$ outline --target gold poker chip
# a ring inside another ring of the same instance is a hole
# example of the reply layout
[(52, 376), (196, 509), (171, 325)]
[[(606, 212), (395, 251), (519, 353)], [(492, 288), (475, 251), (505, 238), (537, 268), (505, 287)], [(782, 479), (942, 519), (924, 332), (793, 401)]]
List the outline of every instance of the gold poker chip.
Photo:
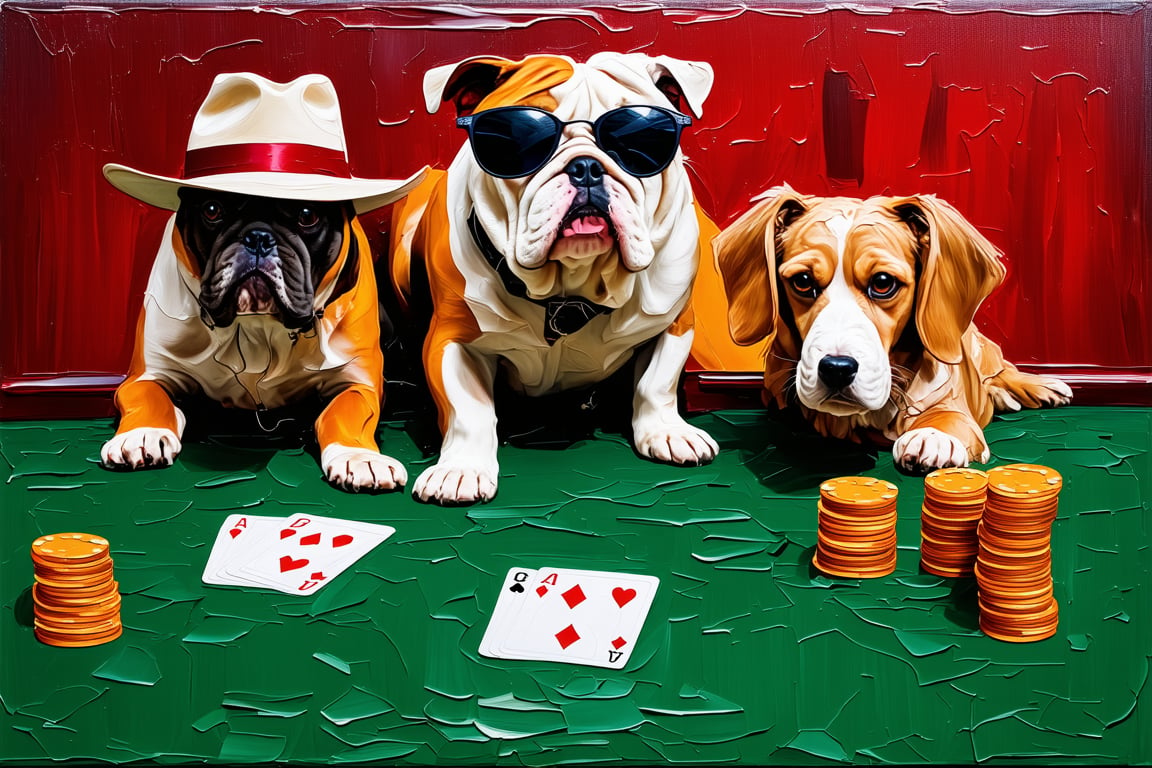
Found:
[(87, 563), (102, 557), (108, 553), (109, 542), (102, 537), (84, 533), (59, 533), (39, 537), (32, 543), (32, 557), (36, 560), (50, 564), (60, 564)]
[(121, 599), (115, 579), (112, 559), (109, 554), (109, 543), (105, 538), (84, 533), (62, 533), (42, 536), (34, 540), (31, 549), (34, 571), (32, 591), (35, 636), (45, 644), (62, 647), (83, 647), (101, 644), (119, 637), (123, 630), (120, 618)]

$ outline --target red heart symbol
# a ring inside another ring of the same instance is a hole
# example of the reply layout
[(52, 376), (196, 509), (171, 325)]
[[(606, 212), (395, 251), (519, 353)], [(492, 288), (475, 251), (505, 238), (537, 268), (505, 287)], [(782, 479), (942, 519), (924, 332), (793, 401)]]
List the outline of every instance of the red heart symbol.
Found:
[(300, 541), (300, 545), (314, 545), (319, 543), (321, 539), (321, 533), (315, 533), (304, 537)]
[(232, 538), (235, 538), (242, 533), (242, 529), (238, 528), (234, 528), (229, 531)]
[(332, 542), (332, 547), (341, 547), (351, 543), (354, 539), (353, 535), (344, 534), (333, 537)]
[(306, 559), (295, 560), (286, 554), (280, 558), (280, 566), (281, 572), (285, 572), (306, 566), (310, 561)]
[(280, 538), (282, 539), (290, 537), (297, 534), (296, 530), (288, 528), (290, 529), (282, 529), (280, 532)]
[(316, 572), (310, 575), (310, 580), (322, 580), (326, 578), (322, 572)]
[(619, 607), (622, 607), (636, 597), (637, 591), (631, 588), (627, 589), (617, 587), (612, 590), (612, 596)]

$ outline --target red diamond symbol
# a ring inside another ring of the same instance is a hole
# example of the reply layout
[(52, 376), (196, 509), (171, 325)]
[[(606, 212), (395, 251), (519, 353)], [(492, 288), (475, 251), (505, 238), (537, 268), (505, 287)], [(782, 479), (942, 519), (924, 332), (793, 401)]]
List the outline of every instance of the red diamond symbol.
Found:
[(555, 637), (563, 650), (580, 639), (578, 632), (573, 625), (569, 625), (555, 635)]
[(617, 650), (628, 643), (623, 637), (617, 637), (615, 640), (611, 641), (611, 645)]
[(543, 586), (539, 586), (536, 590), (537, 594), (542, 598), (548, 591), (547, 587)]
[(562, 596), (570, 608), (574, 608), (578, 605), (586, 600), (586, 597), (579, 585), (576, 585), (563, 593)]

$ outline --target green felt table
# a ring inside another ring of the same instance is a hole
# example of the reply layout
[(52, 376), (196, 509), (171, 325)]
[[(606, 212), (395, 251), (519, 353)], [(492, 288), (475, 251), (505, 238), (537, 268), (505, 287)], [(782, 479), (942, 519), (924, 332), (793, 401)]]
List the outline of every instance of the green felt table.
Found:
[[(709, 467), (679, 468), (639, 460), (621, 436), (604, 432), (561, 449), (502, 446), (500, 495), (489, 504), (450, 508), (421, 505), (405, 493), (349, 496), (324, 484), (313, 456), (301, 448), (219, 439), (189, 442), (174, 468), (113, 474), (95, 463), (109, 420), (0, 423), (0, 452), (8, 467), (0, 518), (0, 761), (15, 764), (67, 759), (100, 761), (474, 764), (659, 763), (827, 764), (834, 763), (1147, 763), (1152, 757), (1152, 701), (1147, 678), (1152, 647), (1149, 485), (1152, 480), (1152, 410), (1076, 407), (999, 417), (988, 429), (995, 464), (1023, 461), (1052, 465), (1066, 478), (1051, 542), (1060, 631), (1045, 641), (1017, 645), (985, 637), (978, 629), (974, 579), (940, 579), (919, 570), (918, 540), (923, 481), (896, 472), (889, 454), (823, 441), (751, 411), (724, 411), (692, 417), (721, 443), (721, 456)], [(653, 574), (661, 584), (635, 653), (624, 670), (480, 657), (476, 651), (505, 573), (513, 565), (574, 567)], [(395, 525), (395, 535), (312, 597), (201, 584), (201, 573), (221, 521), (235, 511), (287, 516), (300, 511)], [(108, 537), (123, 598), (124, 636), (97, 648), (59, 649), (38, 643), (30, 626), (31, 542), (38, 534), (77, 530)], [(819, 481), (851, 473), (883, 478), (899, 485), (899, 567), (889, 577), (867, 580), (826, 578), (812, 568)], [(415, 474), (429, 463), (401, 421), (382, 424), (382, 443)]]

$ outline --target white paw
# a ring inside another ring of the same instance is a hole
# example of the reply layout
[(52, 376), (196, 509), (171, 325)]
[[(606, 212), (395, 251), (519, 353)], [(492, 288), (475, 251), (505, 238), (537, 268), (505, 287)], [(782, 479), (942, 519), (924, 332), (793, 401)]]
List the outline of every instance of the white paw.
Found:
[(326, 447), (321, 454), (321, 464), (327, 480), (336, 487), (349, 492), (384, 490), (391, 490), (407, 484), (407, 472), (401, 463), (391, 457), (363, 448), (333, 444)]
[(678, 419), (678, 423), (660, 423), (648, 428), (634, 426), (635, 448), (640, 455), (659, 461), (683, 465), (700, 465), (710, 463), (719, 452), (718, 444), (705, 432)]
[(180, 452), (182, 447), (179, 437), (172, 431), (165, 428), (140, 427), (116, 435), (104, 444), (101, 451), (101, 460), (105, 467), (117, 469), (136, 469), (166, 467), (171, 465)]
[(1062, 380), (1050, 377), (1039, 377), (1039, 382), (1044, 389), (1035, 393), (1036, 398), (1045, 406), (1051, 407), (1067, 405), (1073, 399), (1073, 393), (1069, 385)]
[(893, 447), (893, 456), (898, 465), (911, 472), (925, 472), (944, 467), (963, 467), (969, 464), (968, 450), (958, 438), (934, 428), (918, 428), (905, 433), (898, 438)]
[(498, 469), (495, 464), (487, 469), (464, 465), (449, 461), (442, 461), (423, 471), (413, 486), (413, 495), (421, 501), (443, 504), (462, 504), (488, 501), (496, 496)]

